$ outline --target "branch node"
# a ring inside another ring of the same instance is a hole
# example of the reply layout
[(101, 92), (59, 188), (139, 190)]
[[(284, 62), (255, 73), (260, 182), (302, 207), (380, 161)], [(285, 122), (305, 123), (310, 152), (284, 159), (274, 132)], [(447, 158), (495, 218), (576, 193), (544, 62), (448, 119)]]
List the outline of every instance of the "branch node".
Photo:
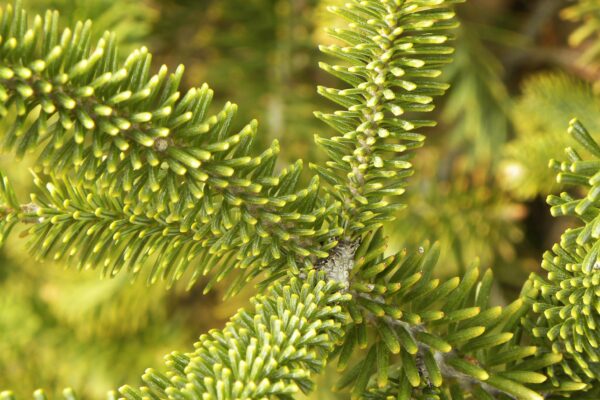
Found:
[(344, 290), (348, 289), (350, 285), (350, 272), (353, 268), (355, 264), (354, 257), (360, 243), (359, 240), (352, 241), (342, 240), (331, 252), (329, 256), (321, 262), (318, 266), (319, 269), (325, 272), (328, 279), (338, 282), (342, 285)]

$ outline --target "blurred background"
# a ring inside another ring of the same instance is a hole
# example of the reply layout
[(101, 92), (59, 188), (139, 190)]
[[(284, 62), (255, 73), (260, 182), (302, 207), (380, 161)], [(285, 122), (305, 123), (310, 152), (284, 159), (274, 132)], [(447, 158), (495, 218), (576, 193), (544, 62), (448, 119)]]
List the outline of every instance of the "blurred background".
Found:
[[(527, 275), (538, 270), (543, 251), (550, 248), (570, 221), (552, 219), (544, 198), (550, 193), (560, 191), (547, 161), (563, 157), (563, 148), (572, 144), (566, 130), (570, 118), (577, 117), (600, 139), (600, 0), (472, 0), (458, 9), (462, 25), (457, 34), (455, 63), (448, 67), (444, 78), (453, 85), (436, 110), (437, 127), (424, 132), (430, 139), (414, 160), (417, 172), (404, 199), (408, 206), (389, 227), (390, 251), (417, 247), (425, 240), (440, 240), (443, 251), (437, 274), (446, 276), (464, 272), (468, 268), (492, 268), (497, 278), (494, 302), (501, 304), (514, 299)], [(33, 390), (43, 386), (52, 396), (68, 385), (87, 398), (103, 398), (106, 392), (125, 383), (136, 383), (146, 367), (161, 367), (163, 355), (173, 350), (188, 350), (199, 334), (221, 326), (254, 293), (251, 287), (233, 299), (221, 302), (226, 282), (207, 295), (203, 295), (203, 281), (187, 292), (184, 283), (167, 292), (161, 284), (147, 288), (144, 281), (132, 283), (122, 274), (111, 280), (99, 280), (97, 270), (80, 273), (60, 265), (28, 258), (24, 241), (15, 236), (0, 253), (0, 389), (14, 388), (18, 396), (28, 397)], [(216, 92), (215, 108), (230, 100), (240, 105), (237, 123), (241, 128), (251, 117), (260, 120), (263, 144), (278, 138), (282, 145), (282, 164), (301, 158), (314, 161), (322, 157), (313, 146), (313, 134), (328, 130), (312, 116), (312, 111), (332, 107), (316, 95), (315, 84), (338, 85), (318, 69), (318, 61), (326, 59), (317, 51), (317, 44), (330, 42), (323, 29), (341, 23), (326, 13), (326, 7), (344, 0), (23, 0), (26, 7), (39, 13), (50, 7), (61, 11), (65, 26), (79, 19), (93, 18), (98, 37), (104, 30), (118, 31), (124, 53), (145, 44), (154, 54), (155, 66), (186, 64), (185, 87), (209, 83)], [(0, 164), (25, 199), (32, 187), (28, 168), (33, 165), (33, 157), (15, 162), (12, 156), (1, 156)], [(319, 391), (310, 396), (315, 399), (345, 399), (345, 395), (330, 392), (337, 372), (332, 370), (320, 377)]]

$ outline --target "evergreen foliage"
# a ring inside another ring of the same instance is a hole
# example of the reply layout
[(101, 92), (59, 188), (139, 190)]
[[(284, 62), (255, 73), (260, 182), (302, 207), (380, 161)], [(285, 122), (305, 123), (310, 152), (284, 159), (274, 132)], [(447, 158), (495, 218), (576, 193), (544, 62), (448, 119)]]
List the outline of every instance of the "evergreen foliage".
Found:
[[(516, 137), (505, 146), (503, 154), (504, 158), (500, 169), (502, 185), (517, 198), (530, 199), (538, 195), (546, 195), (556, 192), (559, 187), (553, 170), (547, 167), (549, 160), (559, 158), (566, 147), (578, 145), (571, 138), (564, 134), (564, 122), (576, 116), (595, 134), (600, 131), (598, 123), (594, 117), (600, 110), (600, 102), (593, 92), (591, 85), (581, 80), (559, 73), (543, 73), (530, 78), (524, 85), (522, 95), (513, 107), (513, 119), (516, 129)], [(538, 110), (546, 110), (543, 114)]]
[[(584, 123), (593, 135), (598, 134), (597, 122), (593, 116), (598, 112), (598, 100), (597, 96), (600, 47), (599, 33), (600, 6), (596, 0), (578, 0), (561, 11), (561, 17), (566, 20), (579, 23), (569, 37), (569, 43), (573, 48), (582, 47), (581, 56), (577, 61), (577, 66), (581, 71), (582, 80), (560, 72), (546, 72), (537, 74), (527, 80), (523, 86), (522, 95), (513, 107), (513, 121), (517, 135), (503, 150), (503, 160), (499, 170), (499, 180), (504, 188), (519, 199), (529, 200), (538, 195), (547, 195), (561, 189), (554, 179), (553, 171), (545, 167), (548, 160), (558, 158), (565, 147), (575, 145), (573, 141), (563, 134), (563, 123), (575, 117)], [(545, 109), (549, 112), (539, 112)]]
[(555, 245), (551, 252), (545, 254), (542, 266), (548, 273), (547, 278), (534, 276), (530, 283), (540, 292), (532, 299), (534, 316), (529, 322), (528, 326), (534, 337), (542, 338), (550, 342), (555, 352), (566, 354), (560, 367), (553, 367), (548, 375), (558, 382), (562, 374), (567, 375), (577, 382), (593, 382), (597, 379), (600, 360), (598, 356), (599, 339), (597, 330), (600, 314), (598, 304), (598, 285), (600, 277), (598, 259), (599, 242), (597, 203), (598, 158), (600, 157), (600, 147), (581, 123), (573, 119), (569, 129), (570, 135), (594, 158), (585, 160), (575, 149), (567, 148), (569, 161), (554, 164), (559, 171), (557, 180), (561, 183), (581, 186), (585, 195), (582, 199), (564, 192), (559, 196), (551, 195), (548, 199), (553, 216), (572, 216), (580, 220), (580, 226), (568, 229), (563, 235), (559, 244)]
[(276, 284), (264, 293), (253, 299), (254, 314), (241, 309), (222, 331), (212, 331), (200, 337), (193, 352), (185, 354), (175, 353), (168, 356), (166, 361), (169, 371), (167, 375), (148, 369), (142, 379), (147, 386), (137, 389), (127, 386), (120, 389), (124, 398), (134, 400), (145, 398), (218, 399), (222, 398), (241, 399), (266, 399), (270, 398), (291, 399), (298, 390), (307, 391), (311, 389), (311, 373), (318, 373), (324, 366), (326, 357), (343, 334), (342, 323), (346, 317), (338, 303), (349, 300), (350, 296), (339, 291), (337, 283), (331, 280), (326, 283), (324, 274), (311, 271), (302, 280), (294, 276), (289, 282)]
[[(29, 19), (18, 0), (3, 9), (0, 24), (0, 112), (11, 128), (5, 133), (6, 148), (18, 156), (37, 151), (40, 160), (30, 204), (21, 202), (7, 178), (0, 174), (0, 229), (3, 240), (16, 228), (25, 226), (32, 253), (43, 259), (73, 259), (80, 270), (98, 268), (110, 278), (125, 269), (135, 277), (144, 270), (150, 284), (162, 278), (171, 286), (189, 271), (190, 287), (201, 275), (212, 274), (206, 290), (235, 270), (237, 276), (229, 291), (234, 293), (260, 274), (265, 290), (253, 299), (251, 310), (240, 310), (224, 328), (201, 336), (192, 352), (175, 352), (166, 357), (165, 372), (148, 368), (140, 386), (124, 386), (107, 396), (112, 399), (287, 399), (312, 389), (314, 376), (333, 358), (344, 373), (336, 387), (349, 390), (354, 398), (387, 399), (502, 399), (537, 400), (595, 395), (599, 371), (597, 327), (600, 311), (597, 302), (599, 242), (598, 202), (599, 161), (584, 161), (575, 150), (569, 149), (570, 162), (555, 163), (560, 183), (575, 183), (590, 188), (585, 198), (579, 200), (567, 194), (548, 198), (555, 215), (578, 215), (584, 226), (568, 231), (542, 264), (548, 276), (533, 275), (519, 298), (504, 307), (490, 305), (493, 275), (470, 267), (463, 276), (442, 281), (432, 276), (439, 257), (439, 244), (424, 245), (415, 251), (388, 252), (382, 225), (393, 218), (412, 168), (410, 158), (426, 137), (414, 131), (435, 124), (415, 114), (433, 110), (433, 98), (442, 95), (448, 86), (436, 80), (452, 57), (451, 30), (457, 26), (453, 6), (460, 0), (356, 0), (331, 10), (350, 21), (347, 28), (330, 31), (339, 43), (321, 49), (341, 61), (339, 65), (321, 64), (322, 68), (348, 85), (345, 89), (319, 88), (319, 93), (342, 106), (342, 110), (316, 115), (336, 130), (336, 136), (315, 138), (330, 160), (311, 166), (318, 173), (305, 188), (300, 183), (301, 161), (282, 169), (277, 168), (278, 142), (261, 152), (253, 148), (258, 125), (254, 120), (237, 132), (231, 128), (237, 107), (228, 102), (219, 113), (209, 115), (212, 92), (206, 85), (181, 93), (182, 66), (170, 74), (165, 66), (152, 76), (150, 52), (142, 47), (120, 63), (114, 34), (107, 33), (93, 46), (89, 21), (60, 32), (57, 12)], [(569, 132), (595, 157), (600, 157), (600, 147), (581, 125), (574, 121)], [(2, 400), (14, 400), (12, 392), (1, 392)], [(75, 400), (73, 390), (66, 389), (63, 397)], [(44, 400), (45, 394), (38, 390), (33, 397)]]
[[(501, 272), (501, 262), (510, 265), (516, 258), (516, 245), (524, 238), (524, 232), (518, 223), (526, 213), (526, 209), (490, 183), (490, 174), (479, 164), (474, 165), (472, 171), (467, 160), (459, 158), (450, 166), (450, 173), (444, 173), (439, 164), (450, 161), (443, 159), (444, 153), (433, 154), (430, 147), (414, 160), (417, 172), (414, 187), (409, 194), (410, 213), (396, 221), (391, 232), (392, 242), (395, 248), (400, 248), (399, 244), (416, 246), (428, 239), (439, 241), (441, 249), (440, 253), (444, 260), (444, 275), (449, 276), (464, 272), (475, 259), (479, 259), (481, 266), (493, 268), (495, 273)], [(402, 233), (408, 231), (412, 232), (408, 238)], [(520, 282), (527, 278), (525, 274)]]
[[(598, 73), (600, 70), (600, 35), (600, 4), (594, 0), (576, 0), (574, 4), (562, 10), (561, 16), (566, 20), (578, 23), (577, 29), (573, 31), (569, 38), (570, 44), (575, 47), (580, 46), (585, 46), (583, 52), (578, 61), (580, 66), (585, 69), (589, 70), (589, 74), (594, 80), (598, 81)], [(598, 89), (598, 82), (595, 82), (596, 89)]]
[[(443, 70), (451, 85), (438, 114), (442, 127), (439, 134), (429, 139), (427, 148), (417, 154), (414, 160), (416, 175), (406, 202), (412, 206), (390, 227), (393, 248), (399, 249), (407, 245), (417, 246), (425, 240), (436, 240), (440, 242), (440, 254), (444, 261), (444, 269), (437, 273), (448, 277), (464, 271), (476, 257), (484, 267), (491, 266), (500, 282), (521, 285), (527, 274), (514, 274), (518, 245), (524, 238), (520, 223), (527, 211), (523, 205), (517, 203), (497, 184), (494, 172), (503, 155), (499, 149), (504, 146), (509, 134), (510, 97), (503, 81), (504, 72), (500, 60), (489, 49), (491, 43), (485, 39), (495, 34), (489, 25), (473, 22), (463, 17), (457, 33), (455, 60)], [(460, 9), (479, 15), (479, 11), (487, 10), (486, 5), (475, 5)]]
[(321, 94), (342, 106), (343, 110), (328, 114), (319, 113), (315, 114), (342, 135), (329, 138), (318, 137), (317, 142), (325, 149), (331, 160), (323, 167), (315, 167), (322, 176), (333, 185), (335, 195), (343, 205), (342, 223), (347, 234), (360, 235), (390, 219), (392, 213), (400, 205), (383, 199), (404, 194), (405, 178), (411, 174), (408, 151), (421, 146), (425, 137), (413, 130), (432, 125), (433, 121), (407, 118), (404, 113), (431, 111), (433, 98), (444, 93), (448, 86), (435, 80), (441, 73), (440, 67), (450, 62), (453, 49), (448, 45), (449, 37), (447, 31), (457, 26), (453, 12), (448, 7), (459, 1), (418, 1), (406, 3), (399, 1), (368, 1), (364, 3), (350, 3), (344, 7), (331, 7), (332, 11), (350, 21), (349, 29), (333, 29), (330, 34), (343, 44), (322, 47), (322, 51), (349, 63), (349, 65), (321, 65), (323, 69), (350, 85), (349, 89), (318, 88)]
[[(166, 248), (156, 260), (149, 280), (168, 275), (167, 266), (175, 267), (173, 277), (179, 277), (194, 258), (204, 267), (214, 260), (231, 257), (246, 269), (246, 275), (239, 278), (240, 284), (256, 275), (262, 267), (269, 266), (272, 272), (282, 275), (284, 264), (295, 271), (313, 265), (316, 258), (325, 258), (328, 240), (341, 233), (338, 227), (330, 227), (337, 205), (320, 195), (317, 178), (305, 189), (296, 188), (302, 164), (297, 163), (279, 173), (273, 172), (279, 147), (277, 141), (257, 156), (250, 152), (258, 124), (254, 120), (239, 132), (230, 132), (230, 125), (237, 107), (229, 102), (217, 115), (206, 115), (213, 92), (205, 85), (181, 95), (178, 89), (183, 72), (183, 66), (170, 75), (164, 66), (156, 75), (150, 76), (151, 56), (145, 48), (134, 52), (119, 66), (114, 36), (106, 33), (93, 49), (90, 42), (91, 24), (78, 23), (74, 29), (58, 32), (58, 14), (49, 12), (44, 19), (37, 17), (29, 29), (26, 12), (17, 5), (5, 9), (2, 36), (12, 39), (4, 56), (8, 63), (3, 67), (5, 110), (14, 104), (16, 115), (12, 130), (6, 135), (6, 145), (20, 155), (35, 146), (43, 147), (40, 157), (45, 172), (51, 172), (58, 177), (47, 189), (47, 196), (37, 211), (43, 222), (30, 232), (47, 243), (39, 243), (42, 256), (50, 253), (53, 243), (74, 243), (95, 232), (102, 242), (94, 243), (96, 265), (127, 262), (133, 272), (138, 270), (143, 258), (162, 248)], [(114, 242), (124, 247), (119, 262), (106, 257)], [(48, 200), (63, 211), (62, 217), (53, 218), (55, 211), (45, 209)], [(124, 252), (128, 242), (135, 236), (139, 238), (137, 250)], [(53, 252), (55, 258), (76, 254), (80, 249), (73, 247), (68, 252)], [(74, 200), (85, 214), (83, 222), (70, 204)], [(155, 240), (169, 235), (169, 231), (176, 236), (175, 243)], [(83, 232), (80, 228), (89, 217), (88, 212), (95, 215)], [(76, 170), (70, 178), (62, 178), (67, 167)], [(105, 202), (89, 194), (106, 193)], [(225, 275), (236, 263), (231, 263), (220, 272)], [(76, 190), (65, 203), (66, 190)], [(109, 215), (112, 207), (118, 214)]]
[(118, 36), (120, 47), (132, 51), (140, 45), (141, 41), (147, 37), (150, 32), (152, 23), (159, 15), (150, 4), (133, 0), (124, 0), (120, 1), (108, 0), (27, 0), (27, 8), (32, 12), (43, 14), (48, 9), (61, 10), (61, 19), (70, 25), (75, 25), (77, 21), (82, 21), (93, 18), (95, 32), (103, 32), (109, 30)]
[(448, 395), (448, 391), (465, 390), (485, 398), (486, 394), (504, 393), (522, 399), (542, 399), (539, 395), (522, 384), (542, 384), (547, 378), (535, 371), (542, 365), (551, 364), (561, 359), (559, 355), (545, 354), (534, 347), (521, 347), (514, 332), (518, 329), (519, 317), (528, 310), (521, 298), (505, 308), (488, 306), (493, 274), (488, 270), (479, 280), (479, 270), (472, 267), (462, 279), (456, 278), (443, 281), (431, 277), (438, 260), (439, 245), (420, 249), (413, 253), (401, 253), (384, 257), (378, 247), (382, 242), (379, 231), (367, 238), (361, 247), (369, 247), (364, 256), (361, 248), (357, 252), (358, 260), (352, 272), (355, 281), (363, 281), (368, 284), (350, 286), (355, 299), (346, 306), (352, 319), (344, 343), (339, 350), (338, 369), (345, 369), (355, 348), (365, 349), (367, 355), (340, 378), (339, 388), (350, 386), (356, 398), (378, 398), (423, 399)]
[(480, 174), (494, 166), (498, 162), (501, 155), (496, 149), (504, 145), (509, 135), (509, 119), (510, 103), (507, 89), (502, 81), (503, 69), (499, 59), (488, 48), (488, 44), (481, 38), (494, 34), (486, 31), (486, 27), (461, 21), (456, 41), (456, 52), (453, 63), (444, 70), (453, 89), (444, 98), (444, 106), (441, 116), (442, 122), (451, 125), (447, 138), (453, 151), (464, 153), (470, 168)]

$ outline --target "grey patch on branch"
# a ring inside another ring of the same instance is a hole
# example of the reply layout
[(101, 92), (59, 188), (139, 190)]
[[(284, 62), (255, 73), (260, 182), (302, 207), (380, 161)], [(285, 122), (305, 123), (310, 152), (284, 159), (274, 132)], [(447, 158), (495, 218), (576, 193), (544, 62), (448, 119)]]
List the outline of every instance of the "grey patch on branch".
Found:
[(423, 349), (420, 345), (417, 353), (416, 356), (416, 366), (419, 374), (423, 379), (426, 383), (427, 387), (431, 388), (432, 387), (433, 387), (428, 369), (427, 368), (424, 360)]
[(348, 289), (350, 284), (350, 272), (356, 263), (354, 257), (360, 243), (359, 240), (353, 242), (344, 240), (341, 240), (335, 248), (331, 250), (329, 257), (319, 263), (318, 268), (326, 273), (328, 279), (338, 282), (343, 286), (344, 290)]
[(37, 204), (33, 203), (27, 203), (29, 204), (21, 205), (21, 211), (25, 213), (36, 213), (38, 212), (40, 208)]
[(168, 140), (169, 139), (163, 138), (162, 137), (157, 139), (156, 139), (154, 143), (154, 149), (159, 152), (163, 152), (167, 150), (168, 149), (170, 144)]

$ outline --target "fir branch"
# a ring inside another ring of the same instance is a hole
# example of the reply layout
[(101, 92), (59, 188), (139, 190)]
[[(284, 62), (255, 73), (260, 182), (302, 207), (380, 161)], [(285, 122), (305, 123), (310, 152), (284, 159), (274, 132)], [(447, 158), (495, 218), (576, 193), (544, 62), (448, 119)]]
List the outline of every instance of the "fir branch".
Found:
[[(193, 285), (199, 277), (218, 268), (211, 281), (205, 288), (205, 293), (236, 266), (245, 270), (230, 288), (233, 293), (267, 267), (276, 278), (290, 270), (297, 272), (311, 260), (309, 256), (313, 253), (326, 258), (325, 246), (309, 247), (312, 240), (332, 247), (336, 242), (328, 242), (332, 231), (326, 228), (314, 229), (330, 210), (322, 207), (311, 214), (287, 213), (279, 217), (273, 213), (272, 219), (256, 221), (256, 229), (266, 233), (261, 235), (251, 235), (245, 227), (251, 217), (234, 209), (218, 218), (207, 215), (204, 219), (195, 217), (202, 214), (202, 202), (184, 219), (171, 218), (173, 210), (152, 214), (142, 212), (114, 197), (102, 193), (100, 186), (94, 191), (67, 178), (57, 178), (45, 184), (38, 176), (35, 181), (40, 194), (32, 195), (32, 203), (24, 206), (15, 205), (17, 201), (6, 177), (3, 177), (4, 187), (0, 192), (5, 198), (13, 198), (4, 208), (7, 214), (3, 221), (7, 224), (5, 237), (17, 221), (34, 225), (25, 232), (29, 235), (31, 251), (40, 258), (61, 259), (74, 259), (79, 270), (102, 266), (104, 276), (114, 276), (123, 269), (137, 276), (146, 264), (153, 266), (147, 276), (149, 283), (161, 278), (173, 284), (192, 266), (193, 272), (188, 285)], [(318, 187), (313, 183), (310, 188), (299, 193), (294, 203), (303, 204), (304, 209), (312, 208), (317, 200)], [(281, 177), (283, 183), (299, 171), (296, 167), (282, 172)], [(305, 261), (301, 264), (287, 253), (301, 253)], [(265, 235), (269, 228), (276, 236)]]
[(154, 370), (147, 370), (143, 378), (146, 386), (137, 389), (127, 385), (119, 389), (126, 400), (139, 400), (149, 396), (155, 398), (200, 399), (293, 399), (295, 393), (308, 391), (312, 388), (311, 375), (322, 370), (327, 356), (342, 336), (345, 316), (339, 304), (349, 300), (349, 296), (340, 293), (338, 285), (331, 281), (327, 282), (323, 274), (312, 271), (302, 280), (293, 277), (288, 283), (275, 283), (269, 290), (253, 299), (254, 312), (241, 310), (222, 331), (215, 330), (201, 336), (192, 353), (173, 353), (166, 357), (169, 373), (163, 374)]
[(547, 372), (557, 386), (561, 386), (567, 377), (587, 389), (600, 377), (600, 358), (597, 351), (600, 346), (600, 337), (596, 331), (600, 321), (600, 302), (598, 298), (598, 289), (600, 285), (599, 253), (600, 243), (600, 234), (598, 228), (600, 222), (598, 179), (600, 168), (600, 146), (578, 120), (572, 120), (569, 129), (571, 136), (594, 158), (586, 160), (575, 150), (569, 147), (566, 151), (570, 161), (559, 163), (553, 163), (560, 172), (557, 177), (559, 183), (579, 186), (586, 195), (581, 198), (574, 197), (567, 193), (563, 193), (559, 196), (549, 195), (548, 200), (553, 216), (572, 216), (580, 220), (581, 224), (577, 227), (569, 229), (562, 235), (560, 243), (555, 245), (551, 252), (545, 253), (542, 268), (548, 272), (547, 277), (532, 276), (529, 284), (538, 291), (528, 298), (532, 305), (532, 313), (524, 323), (533, 336), (557, 353), (565, 354), (564, 362)]
[[(136, 273), (147, 258), (156, 257), (150, 277), (178, 278), (196, 256), (208, 268), (219, 266), (216, 281), (238, 265), (248, 270), (237, 278), (242, 282), (267, 268), (276, 282), (253, 300), (253, 311), (239, 311), (224, 329), (201, 336), (195, 351), (167, 356), (167, 374), (147, 369), (142, 388), (126, 386), (119, 390), (126, 399), (159, 398), (191, 399), (196, 398), (291, 399), (294, 393), (312, 389), (311, 374), (321, 371), (328, 357), (335, 356), (342, 371), (351, 363), (356, 347), (366, 350), (366, 355), (343, 375), (337, 387), (350, 387), (355, 398), (460, 398), (466, 389), (477, 399), (506, 398), (533, 400), (585, 390), (593, 394), (597, 371), (597, 300), (599, 243), (598, 214), (600, 163), (585, 161), (573, 150), (568, 150), (572, 162), (560, 164), (560, 181), (590, 187), (587, 197), (578, 201), (567, 195), (550, 199), (555, 214), (579, 215), (585, 226), (565, 233), (563, 241), (546, 259), (547, 278), (533, 276), (519, 299), (505, 307), (490, 307), (491, 272), (480, 278), (476, 267), (462, 277), (442, 281), (433, 278), (439, 246), (388, 255), (380, 226), (396, 207), (385, 198), (400, 195), (411, 169), (407, 151), (420, 145), (424, 137), (412, 131), (432, 122), (404, 119), (403, 112), (430, 111), (433, 97), (442, 94), (447, 86), (433, 81), (452, 51), (446, 31), (455, 26), (452, 0), (363, 0), (334, 10), (354, 22), (350, 29), (333, 31), (348, 46), (323, 49), (350, 64), (322, 67), (352, 85), (351, 90), (319, 89), (346, 110), (319, 116), (343, 134), (331, 139), (317, 138), (332, 160), (317, 171), (334, 186), (328, 191), (338, 201), (319, 197), (319, 182), (315, 178), (307, 190), (297, 188), (300, 164), (275, 174), (276, 144), (257, 157), (249, 154), (256, 123), (233, 135), (229, 128), (236, 107), (229, 105), (215, 117), (204, 113), (212, 95), (209, 88), (193, 89), (179, 101), (180, 69), (168, 78), (166, 68), (149, 77), (150, 56), (144, 49), (132, 55), (122, 66), (117, 64), (113, 37), (106, 34), (94, 51), (90, 46), (89, 24), (80, 24), (59, 39), (56, 14), (36, 19), (29, 30), (26, 15), (19, 7), (6, 7), (0, 27), (0, 100), (18, 116), (6, 138), (19, 154), (43, 144), (42, 157), (52, 168), (48, 184), (36, 178), (40, 193), (29, 206), (21, 206), (4, 176), (0, 190), (3, 238), (18, 221), (31, 223), (32, 248), (42, 256), (76, 255), (82, 265), (103, 263), (109, 275), (125, 267)], [(596, 158), (600, 158), (600, 145), (576, 122), (570, 131)]]
[(349, 237), (358, 236), (375, 228), (385, 221), (392, 219), (393, 212), (401, 205), (395, 200), (389, 203), (385, 198), (403, 194), (406, 178), (412, 174), (408, 151), (422, 145), (425, 137), (413, 130), (434, 125), (432, 121), (407, 118), (404, 113), (431, 111), (433, 98), (444, 93), (448, 85), (434, 81), (441, 73), (440, 68), (451, 60), (452, 48), (446, 44), (451, 38), (447, 31), (457, 26), (451, 6), (460, 1), (416, 0), (407, 1), (393, 0), (361, 1), (355, 0), (343, 7), (332, 7), (332, 11), (351, 22), (348, 29), (335, 29), (329, 33), (344, 44), (321, 47), (323, 52), (344, 61), (343, 65), (320, 64), (323, 69), (351, 86), (347, 89), (319, 88), (319, 93), (342, 106), (343, 110), (332, 113), (316, 113), (318, 117), (330, 125), (341, 135), (330, 138), (317, 137), (317, 141), (330, 157), (326, 167), (314, 167), (335, 188), (331, 191), (343, 205), (343, 225)]
[[(279, 147), (277, 142), (256, 157), (250, 151), (258, 128), (255, 120), (235, 134), (230, 127), (237, 107), (229, 102), (218, 115), (210, 116), (206, 113), (214, 93), (205, 85), (181, 95), (179, 87), (183, 72), (183, 66), (170, 75), (164, 65), (156, 75), (150, 75), (151, 56), (145, 48), (131, 54), (124, 63), (120, 64), (114, 35), (106, 33), (94, 48), (91, 44), (91, 22), (59, 32), (57, 13), (47, 12), (45, 19), (37, 16), (31, 25), (19, 1), (3, 10), (0, 32), (4, 45), (0, 50), (0, 115), (7, 115), (9, 109), (15, 109), (16, 117), (5, 137), (6, 145), (20, 155), (31, 149), (42, 147), (40, 159), (45, 171), (68, 184), (80, 185), (78, 196), (89, 201), (108, 202), (114, 214), (102, 217), (107, 227), (113, 222), (112, 233), (120, 236), (118, 221), (135, 214), (148, 230), (166, 229), (177, 245), (193, 238), (195, 248), (203, 248), (204, 261), (233, 255), (239, 267), (248, 269), (243, 281), (252, 278), (267, 266), (275, 276), (285, 275), (287, 268), (298, 274), (300, 269), (313, 267), (319, 258), (324, 258), (341, 231), (336, 224), (338, 205), (327, 196), (319, 196), (319, 178), (314, 178), (307, 189), (297, 187), (302, 164), (297, 163), (280, 173), (274, 172)], [(67, 230), (76, 223), (67, 219), (50, 229), (48, 222), (33, 230), (65, 241)], [(103, 229), (102, 242), (94, 244), (100, 251), (94, 261), (104, 262), (114, 238)], [(143, 240), (127, 263), (138, 269), (138, 260), (157, 248)], [(174, 250), (167, 253), (164, 264), (182, 263), (186, 256), (200, 256), (198, 251), (176, 255)], [(59, 212), (68, 206), (56, 204), (51, 207)], [(82, 205), (82, 212), (91, 212), (90, 205)], [(128, 230), (127, 238), (132, 240), (134, 232)], [(230, 250), (237, 246), (241, 248), (237, 253)], [(63, 257), (64, 247), (56, 253)], [(41, 246), (40, 255), (48, 250)]]
[(472, 268), (462, 279), (456, 278), (444, 282), (431, 278), (439, 253), (438, 244), (414, 254), (403, 253), (384, 256), (381, 251), (386, 242), (379, 231), (373, 235), (368, 236), (357, 250), (357, 260), (352, 271), (349, 290), (354, 300), (346, 305), (352, 319), (343, 344), (338, 351), (338, 369), (346, 370), (357, 347), (368, 352), (367, 357), (354, 365), (340, 378), (338, 388), (351, 388), (355, 398), (387, 398), (392, 395), (402, 399), (421, 398), (440, 393), (455, 384), (470, 393), (482, 393), (481, 398), (502, 394), (525, 400), (542, 400), (541, 392), (552, 391), (551, 385), (544, 385), (548, 378), (542, 373), (544, 367), (559, 362), (562, 357), (539, 347), (521, 345), (518, 333), (520, 319), (530, 308), (521, 298), (504, 308), (488, 306), (493, 275), (488, 271), (480, 280), (478, 268)]
[[(164, 373), (149, 368), (142, 377), (145, 387), (122, 386), (119, 390), (122, 399), (139, 400), (146, 398), (165, 399), (198, 399), (209, 400), (226, 398), (247, 400), (264, 399), (293, 399), (295, 394), (309, 391), (312, 387), (312, 375), (321, 371), (329, 354), (344, 334), (343, 325), (346, 319), (342, 306), (351, 296), (340, 293), (338, 284), (325, 280), (324, 274), (311, 271), (303, 280), (293, 277), (289, 281), (273, 283), (268, 290), (252, 299), (253, 311), (240, 310), (230, 321), (223, 330), (214, 330), (200, 337), (193, 351), (188, 353), (174, 352), (165, 357), (168, 371)], [(70, 388), (63, 391), (65, 400), (79, 399)], [(16, 400), (10, 391), (0, 393), (1, 400)], [(39, 390), (34, 393), (35, 399), (46, 399), (44, 392)], [(107, 397), (112, 400), (117, 398), (116, 392), (110, 392)]]

